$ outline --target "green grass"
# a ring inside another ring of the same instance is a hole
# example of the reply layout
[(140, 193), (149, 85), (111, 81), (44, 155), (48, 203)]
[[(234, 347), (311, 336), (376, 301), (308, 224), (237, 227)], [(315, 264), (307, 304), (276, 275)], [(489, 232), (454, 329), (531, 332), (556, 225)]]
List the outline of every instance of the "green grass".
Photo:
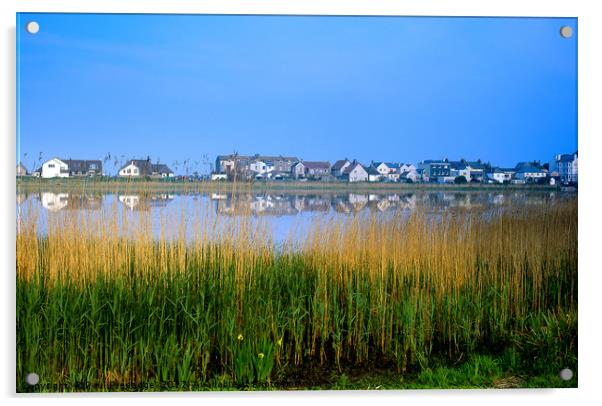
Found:
[(341, 181), (331, 181), (327, 182), (317, 181), (300, 182), (296, 181), (258, 181), (248, 182), (202, 181), (191, 182), (172, 179), (133, 179), (111, 178), (81, 178), (47, 179), (24, 177), (17, 179), (17, 189), (22, 192), (66, 192), (70, 191), (93, 192), (133, 191), (194, 192), (210, 192), (229, 193), (236, 190), (255, 191), (277, 191), (300, 192), (330, 191), (334, 192), (357, 191), (416, 191), (423, 190), (486, 191), (526, 190), (541, 191), (557, 190), (559, 186), (541, 185), (490, 184), (472, 183), (461, 185), (452, 184), (420, 183), (409, 184), (405, 183), (362, 182), (352, 183)]

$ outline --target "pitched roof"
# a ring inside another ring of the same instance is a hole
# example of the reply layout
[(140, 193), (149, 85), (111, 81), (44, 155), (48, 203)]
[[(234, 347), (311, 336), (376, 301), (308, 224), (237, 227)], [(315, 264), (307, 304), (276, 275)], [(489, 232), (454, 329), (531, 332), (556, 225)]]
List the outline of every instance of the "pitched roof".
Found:
[(348, 174), (352, 172), (355, 168), (359, 166), (360, 167), (365, 171), (367, 172), (365, 167), (358, 162), (352, 162), (351, 165), (347, 166), (343, 172), (343, 174)]
[(560, 157), (559, 161), (562, 162), (566, 163), (569, 162), (573, 162), (577, 153), (573, 154), (562, 154)]
[(525, 166), (523, 167), (516, 172), (518, 173), (544, 173), (544, 171), (538, 168), (531, 166)]
[(102, 171), (102, 162), (99, 160), (80, 160), (64, 159), (60, 159), (68, 166), (68, 170), (72, 172), (88, 172), (92, 170), (95, 171)]
[(366, 169), (369, 175), (382, 175), (378, 171), (375, 166), (370, 166)]
[(339, 170), (348, 163), (352, 163), (349, 160), (345, 159), (344, 160), (340, 160), (336, 161), (334, 165), (332, 167), (333, 170)]
[(452, 169), (461, 170), (465, 169), (469, 166), (467, 162), (457, 161), (450, 161), (449, 163)]
[(250, 159), (266, 161), (264, 160), (277, 161), (296, 161), (300, 160), (296, 157), (290, 156), (267, 156), (256, 154), (251, 156), (245, 155), (231, 154), (226, 155), (218, 155), (217, 158), (219, 160), (227, 160), (231, 159), (246, 160), (252, 160)]
[(302, 161), (303, 164), (306, 168), (311, 169), (330, 169), (330, 163), (326, 161)]
[(165, 164), (152, 164), (152, 169), (153, 173), (173, 173), (173, 171)]
[(151, 175), (154, 173), (174, 173), (166, 164), (152, 164), (150, 159), (140, 160), (133, 159), (129, 161), (118, 170), (120, 171), (128, 166), (132, 164), (139, 168), (140, 172), (140, 175), (144, 176), (145, 175)]
[(471, 168), (476, 169), (484, 169), (487, 167), (482, 162), (472, 161), (467, 162), (467, 163)]

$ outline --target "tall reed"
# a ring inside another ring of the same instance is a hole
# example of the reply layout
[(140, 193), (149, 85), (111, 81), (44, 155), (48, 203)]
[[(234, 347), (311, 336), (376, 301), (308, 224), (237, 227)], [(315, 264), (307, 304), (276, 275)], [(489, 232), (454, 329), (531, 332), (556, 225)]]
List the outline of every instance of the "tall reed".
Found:
[[(98, 213), (86, 212), (49, 218), (45, 234), (37, 232), (37, 212), (29, 213), (19, 225), (17, 236), (17, 389), (25, 391), (24, 376), (34, 370), (42, 378), (37, 390), (186, 389), (209, 386), (217, 379), (229, 379), (236, 385), (267, 384), (297, 367), (381, 364), (402, 373), (427, 367), (434, 357), (454, 361), (471, 352), (516, 348), (523, 352), (536, 339), (549, 344), (558, 353), (554, 361), (560, 365), (576, 357), (577, 267), (577, 200), (551, 201), (538, 206), (502, 207), (498, 210), (458, 210), (451, 212), (398, 212), (390, 216), (360, 215), (336, 219), (328, 217), (316, 218), (303, 241), (275, 246), (266, 223), (250, 216), (226, 217), (206, 210), (195, 214), (182, 209), (177, 217), (141, 215), (134, 221), (115, 206)], [(161, 230), (157, 239), (152, 236), (157, 227)]]

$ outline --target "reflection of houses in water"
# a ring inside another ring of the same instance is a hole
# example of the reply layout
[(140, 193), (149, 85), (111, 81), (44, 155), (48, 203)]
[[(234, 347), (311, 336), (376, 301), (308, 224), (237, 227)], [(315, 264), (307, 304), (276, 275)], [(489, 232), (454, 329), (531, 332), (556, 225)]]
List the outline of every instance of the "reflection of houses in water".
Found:
[(58, 211), (68, 206), (68, 202), (69, 194), (67, 193), (59, 193), (43, 192), (40, 197), (41, 203), (43, 207), (49, 211), (54, 212)]
[(349, 196), (349, 204), (352, 206), (353, 210), (358, 211), (364, 208), (367, 204), (369, 200), (368, 195), (362, 194), (350, 193)]
[(16, 196), (16, 203), (19, 205), (23, 204), (27, 198), (27, 195), (24, 193), (17, 193)]
[(330, 211), (331, 203), (331, 197), (309, 195), (305, 198), (306, 202), (305, 211), (324, 212)]
[(394, 207), (393, 203), (386, 199), (382, 199), (377, 202), (376, 203), (376, 207), (379, 211), (383, 212)]
[(72, 209), (76, 210), (80, 209), (93, 210), (97, 210), (102, 207), (103, 199), (102, 195), (95, 195), (91, 194), (87, 195), (79, 195), (69, 194), (68, 200), (68, 204), (66, 209)]
[(41, 205), (49, 211), (54, 212), (65, 209), (68, 210), (97, 210), (102, 207), (103, 199), (102, 195), (98, 194), (82, 194), (64, 193), (42, 192), (40, 196)]
[(418, 201), (416, 194), (411, 193), (409, 194), (399, 195), (399, 200), (398, 207), (404, 209), (415, 209), (417, 205), (417, 201)]
[(505, 196), (502, 194), (494, 194), (491, 200), (493, 204), (498, 205), (503, 204), (505, 200)]
[(172, 194), (161, 193), (163, 194), (145, 195), (119, 195), (118, 200), (125, 205), (128, 209), (133, 210), (149, 210), (154, 207), (164, 207), (175, 198)]
[(211, 195), (211, 199), (214, 200), (225, 200), (227, 199), (227, 195), (226, 194), (212, 193)]

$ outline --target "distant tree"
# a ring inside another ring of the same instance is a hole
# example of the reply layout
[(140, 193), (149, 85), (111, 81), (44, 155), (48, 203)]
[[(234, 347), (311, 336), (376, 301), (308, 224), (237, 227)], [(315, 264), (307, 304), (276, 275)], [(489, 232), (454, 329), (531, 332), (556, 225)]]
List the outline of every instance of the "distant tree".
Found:
[(458, 176), (454, 179), (454, 183), (457, 184), (466, 184), (467, 182), (467, 180), (465, 176)]
[(549, 183), (549, 179), (546, 175), (546, 177), (542, 177), (537, 179), (537, 184), (542, 185), (550, 184)]
[(411, 178), (407, 178), (406, 183), (410, 184), (414, 183), (412, 179)]

